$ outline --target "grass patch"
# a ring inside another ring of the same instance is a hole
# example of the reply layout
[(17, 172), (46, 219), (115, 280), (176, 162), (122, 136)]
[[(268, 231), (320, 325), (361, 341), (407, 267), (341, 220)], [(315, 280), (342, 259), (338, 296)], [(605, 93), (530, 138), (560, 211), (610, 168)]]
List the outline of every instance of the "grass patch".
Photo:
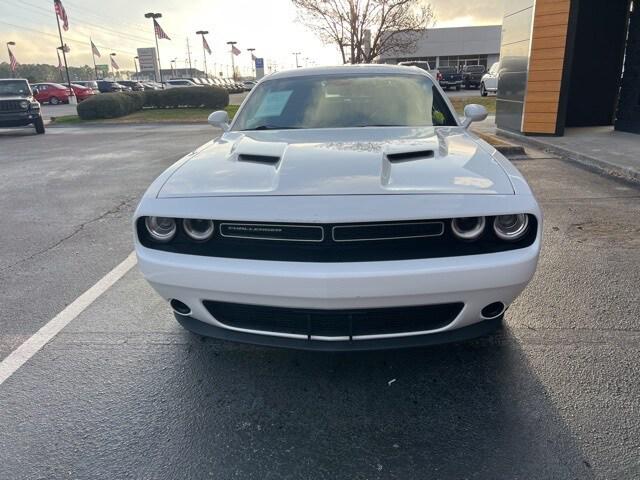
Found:
[(496, 96), (489, 96), (485, 97), (479, 96), (465, 96), (463, 97), (449, 97), (449, 99), (459, 115), (462, 115), (464, 110), (465, 105), (470, 104), (478, 104), (484, 106), (487, 110), (490, 115), (495, 115), (496, 111)]
[[(56, 125), (95, 124), (117, 124), (152, 123), (206, 123), (211, 110), (204, 108), (178, 108), (174, 109), (145, 109), (120, 118), (97, 120), (82, 120), (76, 115), (63, 116), (52, 119), (52, 123)], [(234, 117), (240, 105), (228, 105), (225, 109), (229, 114), (230, 120)]]

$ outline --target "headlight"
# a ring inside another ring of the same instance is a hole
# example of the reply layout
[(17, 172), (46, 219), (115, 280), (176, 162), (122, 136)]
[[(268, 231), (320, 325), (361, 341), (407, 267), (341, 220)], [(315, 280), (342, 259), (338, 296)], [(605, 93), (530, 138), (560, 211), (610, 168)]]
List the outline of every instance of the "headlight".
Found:
[(23, 109), (27, 109), (29, 107), (30, 103), (27, 101), (21, 101), (20, 103), (20, 107)]
[(177, 229), (175, 220), (173, 218), (163, 217), (146, 217), (145, 222), (146, 227), (153, 240), (160, 242), (168, 242), (175, 236)]
[(459, 238), (465, 240), (476, 240), (483, 232), (486, 224), (485, 217), (466, 217), (464, 218), (454, 218), (451, 222), (451, 227), (454, 234)]
[(529, 220), (527, 214), (513, 214), (509, 215), (504, 215), (496, 217), (493, 223), (493, 229), (498, 237), (503, 240), (514, 241), (520, 239), (527, 232)]
[(209, 220), (193, 219), (185, 219), (183, 222), (183, 227), (187, 235), (194, 240), (199, 241), (204, 241), (209, 239), (213, 235), (214, 229), (214, 225), (213, 221)]

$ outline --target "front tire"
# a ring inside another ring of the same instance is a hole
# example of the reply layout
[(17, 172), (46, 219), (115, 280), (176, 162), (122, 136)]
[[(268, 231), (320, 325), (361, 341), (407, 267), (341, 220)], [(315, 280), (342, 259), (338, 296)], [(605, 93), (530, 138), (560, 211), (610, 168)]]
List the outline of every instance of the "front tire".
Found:
[(481, 96), (485, 97), (489, 94), (488, 93), (485, 87), (484, 83), (481, 83), (480, 88), (480, 92)]
[(61, 102), (60, 101), (57, 97), (54, 96), (49, 99), (49, 103), (52, 105), (57, 105)]
[(45, 132), (45, 128), (44, 123), (42, 117), (40, 117), (35, 121), (34, 126), (37, 134), (44, 134)]

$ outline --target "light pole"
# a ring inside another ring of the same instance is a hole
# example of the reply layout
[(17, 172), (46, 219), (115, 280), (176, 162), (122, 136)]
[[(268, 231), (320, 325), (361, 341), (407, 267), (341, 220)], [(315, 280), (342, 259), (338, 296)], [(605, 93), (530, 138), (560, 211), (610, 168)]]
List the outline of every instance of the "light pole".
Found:
[(115, 61), (113, 57), (117, 56), (116, 55), (116, 53), (111, 53), (110, 56), (110, 60), (114, 81), (116, 80), (116, 76), (115, 69), (114, 65)]
[[(148, 18), (152, 19), (154, 30), (154, 34), (156, 46), (157, 58), (158, 66), (158, 70), (162, 87), (164, 90), (164, 84), (162, 74), (161, 64), (160, 57), (158, 41), (158, 35), (156, 31), (156, 19), (162, 17), (162, 13), (156, 13), (150, 12), (145, 14), (145, 18)], [(155, 79), (157, 82), (157, 75)]]
[(136, 81), (139, 81), (139, 73), (138, 66), (137, 62), (139, 61), (139, 57), (138, 56), (134, 56), (134, 66), (136, 74), (135, 77)]
[(57, 55), (59, 64), (58, 67), (60, 75), (61, 81), (61, 83), (64, 83), (64, 77), (62, 69), (62, 62), (60, 56), (60, 51), (63, 50), (63, 47), (58, 47), (56, 48), (57, 52)]
[(231, 46), (231, 51), (232, 71), (232, 77), (235, 81), (236, 79), (235, 64), (235, 58), (234, 60), (235, 52), (234, 54), (235, 46), (238, 43), (235, 41), (228, 41), (227, 44)]
[[(8, 41), (10, 42), (6, 42), (7, 48), (7, 49), (10, 53), (10, 46), (14, 46), (17, 44), (13, 41)], [(15, 78), (15, 73), (12, 68), (12, 72), (11, 74), (12, 78)], [(14, 54), (12, 52), (10, 56)], [(11, 58), (10, 61), (11, 63)]]
[[(204, 67), (205, 77), (208, 78), (207, 66), (206, 55), (208, 47), (208, 43), (206, 41), (205, 36), (210, 32), (202, 30), (200, 30), (195, 33), (202, 36), (202, 41), (203, 54), (204, 62)], [(209, 48), (209, 53), (211, 53), (210, 49)]]
[(294, 52), (291, 54), (295, 56), (296, 66), (296, 68), (300, 68), (300, 66), (298, 60), (298, 56), (301, 55), (301, 52)]
[(257, 49), (253, 48), (248, 48), (247, 50), (249, 51), (251, 56), (252, 70), (254, 76), (254, 80), (256, 76), (255, 65), (254, 54), (253, 52)]

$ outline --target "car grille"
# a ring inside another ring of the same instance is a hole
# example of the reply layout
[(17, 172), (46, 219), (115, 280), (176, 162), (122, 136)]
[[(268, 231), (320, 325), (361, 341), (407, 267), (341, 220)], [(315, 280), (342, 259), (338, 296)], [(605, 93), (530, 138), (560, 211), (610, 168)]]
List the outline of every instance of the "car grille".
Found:
[(17, 100), (5, 100), (0, 102), (0, 112), (20, 112), (28, 110), (21, 107), (20, 104), (21, 101)]
[(320, 337), (348, 340), (356, 337), (430, 331), (442, 328), (454, 321), (463, 308), (464, 303), (450, 303), (434, 305), (367, 309), (330, 310), (308, 309), (300, 309), (240, 304), (211, 301), (203, 301), (204, 306), (218, 321), (226, 326), (269, 333), (301, 335), (309, 338)]
[[(195, 242), (188, 238), (180, 224), (176, 237), (169, 243), (158, 243), (151, 240), (144, 225), (144, 218), (139, 219), (137, 226), (138, 238), (145, 247), (170, 252), (214, 257), (299, 262), (356, 262), (435, 258), (492, 253), (527, 247), (534, 242), (537, 232), (536, 217), (529, 215), (530, 226), (526, 235), (518, 241), (510, 242), (500, 241), (488, 227), (481, 238), (472, 242), (461, 241), (452, 234), (449, 219), (343, 224), (285, 224), (215, 221), (215, 233), (209, 241)], [(487, 217), (488, 225), (493, 221), (493, 217)]]

